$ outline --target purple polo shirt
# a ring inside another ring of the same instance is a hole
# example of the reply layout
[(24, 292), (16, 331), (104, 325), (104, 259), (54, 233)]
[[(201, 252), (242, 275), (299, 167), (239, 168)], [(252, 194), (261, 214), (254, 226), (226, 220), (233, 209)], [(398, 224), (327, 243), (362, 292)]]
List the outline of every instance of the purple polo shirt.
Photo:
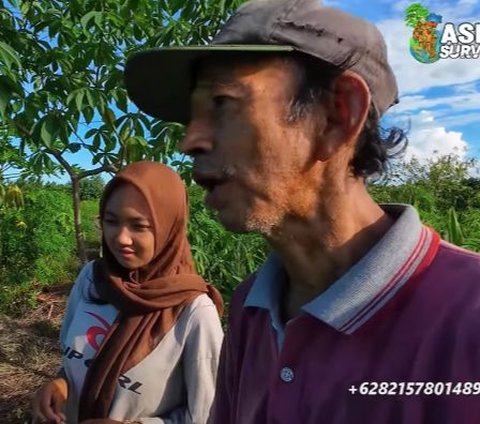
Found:
[[(442, 241), (434, 231), (422, 225), (414, 208), (402, 205), (384, 205), (385, 210), (395, 219), (395, 223), (377, 244), (356, 264), (327, 290), (302, 308), (304, 312), (284, 325), (279, 317), (279, 295), (286, 276), (279, 258), (273, 253), (255, 276), (238, 287), (232, 299), (228, 331), (223, 348), (213, 418), (214, 424), (319, 424), (405, 424), (480, 423), (480, 256)], [(387, 383), (389, 394), (379, 395), (379, 388), (362, 382)], [(444, 383), (436, 388), (438, 394), (430, 394), (421, 383)], [(476, 387), (477, 395), (468, 395), (468, 386), (459, 383), (479, 382)], [(365, 391), (378, 394), (363, 395), (359, 392), (361, 387)], [(418, 395), (410, 394), (414, 382), (419, 384), (413, 387)]]

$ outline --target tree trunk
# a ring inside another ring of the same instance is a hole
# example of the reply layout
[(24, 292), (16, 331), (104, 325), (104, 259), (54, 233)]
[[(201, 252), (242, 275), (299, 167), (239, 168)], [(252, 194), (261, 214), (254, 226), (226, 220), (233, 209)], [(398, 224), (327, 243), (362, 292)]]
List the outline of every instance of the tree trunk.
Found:
[(78, 257), (82, 264), (85, 264), (87, 261), (87, 256), (85, 244), (84, 235), (82, 231), (81, 222), (80, 199), (80, 180), (77, 175), (71, 177), (72, 187), (73, 204), (74, 214), (74, 222), (76, 243), (77, 253)]

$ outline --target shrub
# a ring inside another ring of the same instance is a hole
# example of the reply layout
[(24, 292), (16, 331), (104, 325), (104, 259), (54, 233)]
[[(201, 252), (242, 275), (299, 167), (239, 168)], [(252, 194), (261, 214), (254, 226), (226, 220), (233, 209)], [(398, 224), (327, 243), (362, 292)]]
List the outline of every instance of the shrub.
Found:
[(25, 206), (21, 209), (4, 209), (1, 214), (0, 229), (0, 283), (2, 287), (0, 302), (0, 310), (11, 309), (20, 295), (24, 297), (27, 303), (33, 300), (24, 294), (30, 289), (37, 288), (47, 285), (66, 282), (73, 279), (78, 266), (75, 256), (75, 248), (71, 202), (69, 194), (51, 187), (47, 189), (37, 186), (31, 187), (27, 186), (23, 188), (25, 200)]
[(100, 175), (90, 177), (80, 180), (80, 196), (81, 200), (96, 200), (100, 199), (101, 195), (102, 195), (105, 183)]
[(85, 242), (87, 250), (87, 256), (91, 259), (98, 257), (101, 243), (101, 233), (98, 220), (99, 208), (99, 200), (86, 200), (81, 202), (82, 230), (85, 238)]
[(100, 230), (98, 218), (99, 212), (99, 200), (87, 200), (81, 202), (82, 229), (87, 243), (96, 242), (100, 240)]

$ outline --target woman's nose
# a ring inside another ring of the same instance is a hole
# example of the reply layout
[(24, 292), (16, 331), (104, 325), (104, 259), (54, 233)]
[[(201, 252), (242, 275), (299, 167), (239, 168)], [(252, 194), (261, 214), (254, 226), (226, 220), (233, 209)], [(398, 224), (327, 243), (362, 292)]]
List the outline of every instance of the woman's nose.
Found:
[(132, 238), (127, 226), (121, 226), (118, 231), (116, 235), (116, 241), (119, 245), (124, 246), (128, 246), (132, 244)]

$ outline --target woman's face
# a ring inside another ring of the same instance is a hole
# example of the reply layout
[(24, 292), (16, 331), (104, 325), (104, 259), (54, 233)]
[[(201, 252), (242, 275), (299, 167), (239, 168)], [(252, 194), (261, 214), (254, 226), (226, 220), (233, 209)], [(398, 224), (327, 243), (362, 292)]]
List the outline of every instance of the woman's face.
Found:
[(155, 251), (155, 240), (152, 216), (147, 203), (142, 194), (132, 184), (121, 184), (113, 190), (109, 197), (105, 206), (105, 211), (102, 223), (103, 236), (108, 247), (120, 265), (130, 270), (137, 269), (145, 266), (153, 259)]

